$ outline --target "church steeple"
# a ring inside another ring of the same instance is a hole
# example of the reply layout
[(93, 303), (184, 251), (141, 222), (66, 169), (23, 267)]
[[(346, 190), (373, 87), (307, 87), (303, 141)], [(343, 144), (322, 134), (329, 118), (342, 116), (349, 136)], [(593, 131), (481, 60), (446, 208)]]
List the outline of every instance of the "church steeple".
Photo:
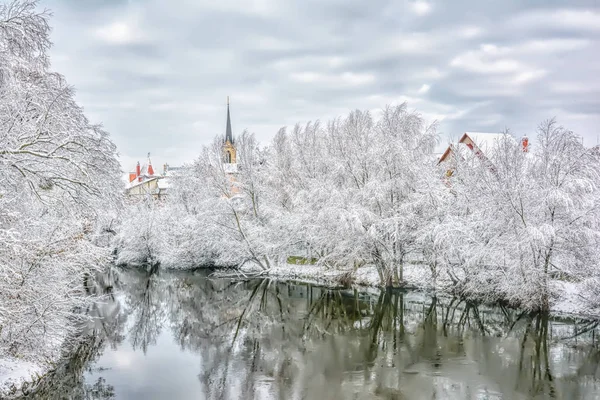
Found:
[(227, 114), (226, 131), (225, 142), (229, 141), (232, 145), (234, 142), (232, 132), (230, 116), (229, 101), (229, 96), (227, 96)]
[(227, 164), (236, 164), (236, 150), (235, 146), (232, 132), (230, 115), (229, 104), (229, 95), (227, 98), (227, 113), (226, 132), (225, 139), (223, 143), (223, 155), (224, 159), (223, 161)]

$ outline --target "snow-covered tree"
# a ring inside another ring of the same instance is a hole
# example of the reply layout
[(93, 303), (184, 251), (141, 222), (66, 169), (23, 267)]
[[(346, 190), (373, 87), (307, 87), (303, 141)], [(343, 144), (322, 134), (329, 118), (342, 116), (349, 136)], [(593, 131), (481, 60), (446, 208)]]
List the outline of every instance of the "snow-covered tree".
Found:
[[(493, 302), (501, 300), (530, 309), (547, 309), (564, 288), (564, 282), (585, 283), (587, 300), (600, 305), (595, 285), (600, 279), (597, 252), (599, 237), (598, 199), (599, 151), (583, 147), (579, 137), (550, 120), (539, 126), (537, 140), (528, 152), (507, 132), (484, 154), (459, 145), (455, 149), (451, 176), (446, 175), (448, 165), (439, 165), (433, 151), (437, 141), (436, 124), (427, 125), (419, 114), (402, 105), (386, 107), (376, 118), (369, 111), (354, 111), (324, 124), (317, 121), (280, 130), (268, 146), (261, 148), (252, 135), (245, 132), (237, 139), (238, 162), (233, 173), (231, 164), (224, 163), (220, 138), (204, 148), (195, 163), (173, 185), (172, 194), (161, 214), (160, 230), (151, 235), (157, 242), (152, 246), (161, 264), (182, 269), (207, 264), (241, 267), (249, 263), (259, 267), (261, 275), (291, 258), (305, 264), (316, 264), (316, 271), (335, 271), (342, 281), (352, 280), (360, 267), (377, 272), (379, 285), (394, 286), (406, 284), (405, 268), (429, 287), (450, 290), (462, 296)], [(132, 220), (130, 231), (137, 236), (121, 254), (145, 248), (136, 242), (144, 231)]]
[(537, 145), (527, 152), (508, 134), (497, 142), (489, 157), (480, 158), (466, 152), (457, 156), (457, 167), (451, 182), (454, 201), (447, 203), (449, 207), (445, 220), (436, 230), (438, 245), (444, 251), (447, 270), (460, 293), (489, 301), (506, 300), (530, 309), (547, 309), (562, 288), (552, 278), (579, 280), (591, 275), (597, 275), (600, 232), (598, 222), (600, 164), (594, 151), (583, 146), (579, 137), (560, 126), (552, 119), (541, 124), (538, 130)]
[[(387, 107), (376, 122), (369, 112), (354, 111), (345, 118), (331, 121), (325, 129), (318, 129), (318, 124), (308, 125), (300, 135), (295, 129), (290, 151), (301, 176), (291, 183), (297, 186), (292, 221), (296, 218), (295, 230), (300, 233), (302, 240), (323, 266), (349, 268), (369, 264), (377, 266), (382, 285), (401, 284), (403, 268), (407, 255), (418, 250), (416, 239), (419, 226), (428, 218), (427, 211), (431, 206), (428, 191), (432, 185), (442, 186), (434, 179), (435, 163), (432, 153), (436, 140), (435, 125), (427, 126), (420, 115), (409, 111), (406, 103), (395, 107)], [(309, 151), (313, 152), (310, 157), (305, 156)]]
[(21, 0), (0, 5), (0, 244), (0, 357), (22, 357), (41, 361), (54, 355), (73, 327), (73, 315), (86, 299), (84, 283), (92, 270), (108, 260), (109, 249), (96, 246), (110, 223), (109, 213), (117, 208), (120, 202), (119, 166), (115, 146), (101, 127), (90, 123), (74, 100), (74, 92), (61, 75), (49, 70), (49, 12), (37, 10), (37, 1)]

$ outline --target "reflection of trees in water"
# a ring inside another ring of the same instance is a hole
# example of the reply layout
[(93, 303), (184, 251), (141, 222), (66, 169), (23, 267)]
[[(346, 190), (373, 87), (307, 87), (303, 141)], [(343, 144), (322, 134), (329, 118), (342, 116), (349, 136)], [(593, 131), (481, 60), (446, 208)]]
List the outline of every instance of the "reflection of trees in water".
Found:
[(239, 398), (238, 391), (253, 392), (255, 387), (261, 385), (261, 381), (272, 381), (277, 376), (283, 374), (292, 364), (287, 349), (297, 348), (293, 340), (302, 341), (301, 323), (298, 327), (291, 326), (289, 315), (293, 311), (285, 301), (286, 295), (282, 291), (287, 286), (267, 280), (236, 283), (224, 280), (210, 280), (199, 278), (186, 278), (175, 284), (172, 300), (174, 304), (171, 308), (172, 324), (177, 339), (182, 348), (199, 352), (203, 363), (199, 375), (206, 398)]
[[(239, 315), (239, 319), (221, 327), (230, 336), (201, 341), (203, 373), (199, 376), (211, 398), (227, 398), (242, 391), (246, 398), (263, 398), (266, 390), (275, 398), (368, 398), (375, 394), (388, 398), (473, 398), (483, 394), (512, 398), (519, 393), (526, 398), (556, 396), (560, 398), (581, 398), (598, 390), (597, 371), (598, 352), (595, 346), (595, 329), (573, 335), (578, 325), (573, 321), (549, 320), (548, 315), (519, 314), (513, 309), (484, 307), (454, 299), (423, 299), (396, 291), (383, 291), (373, 298), (364, 299), (356, 292), (333, 291), (307, 287), (302, 298), (287, 295), (281, 285), (260, 281), (243, 286), (244, 294), (231, 295), (232, 303), (221, 303), (227, 313)], [(583, 371), (594, 378), (585, 382)], [(580, 366), (575, 371), (565, 365)], [(240, 297), (248, 299), (240, 304)]]
[(156, 267), (152, 267), (149, 272), (137, 272), (130, 275), (133, 279), (127, 283), (128, 287), (126, 294), (125, 305), (130, 323), (128, 335), (134, 350), (139, 348), (146, 354), (149, 345), (154, 345), (161, 331), (165, 321), (166, 313), (164, 304), (165, 298), (164, 282), (162, 282)]
[(111, 399), (115, 398), (115, 394), (113, 385), (107, 384), (105, 378), (99, 377), (95, 383), (91, 385), (87, 385), (86, 396), (89, 399)]
[(121, 288), (120, 275), (116, 269), (112, 268), (96, 277), (94, 286), (88, 289), (88, 294), (100, 296), (99, 300), (92, 304), (85, 312), (91, 319), (89, 320), (84, 328), (84, 335), (98, 336), (102, 337), (106, 344), (115, 349), (125, 338), (124, 330), (127, 320), (127, 316), (122, 312), (122, 307), (120, 302), (115, 295), (115, 288)]
[[(600, 354), (596, 341), (596, 332), (597, 322), (586, 322), (583, 326), (573, 325), (574, 333), (562, 332), (563, 336), (556, 339), (552, 339), (552, 322), (547, 314), (526, 315), (523, 324), (518, 362), (517, 388), (534, 396), (542, 397), (547, 396), (572, 399), (581, 398), (588, 398), (594, 393), (592, 389), (598, 390), (599, 368)], [(557, 363), (557, 358), (561, 361), (565, 360), (574, 368), (564, 371), (564, 363)]]
[(114, 388), (102, 378), (91, 384), (85, 381), (84, 373), (91, 370), (91, 363), (100, 356), (105, 346), (110, 345), (113, 349), (124, 340), (123, 330), (126, 319), (120, 313), (120, 305), (114, 294), (114, 289), (120, 286), (119, 275), (112, 269), (100, 275), (87, 288), (88, 294), (100, 296), (99, 301), (90, 306), (85, 312), (91, 317), (82, 328), (82, 336), (76, 346), (64, 350), (65, 355), (57, 364), (56, 368), (44, 376), (27, 390), (23, 397), (29, 399), (75, 399), (106, 400), (115, 398)]
[(101, 379), (92, 384), (85, 382), (84, 375), (85, 371), (89, 370), (89, 363), (99, 356), (105, 344), (105, 340), (99, 336), (87, 336), (58, 364), (57, 368), (40, 379), (33, 388), (31, 392), (23, 396), (23, 398), (32, 399), (76, 399), (105, 400), (114, 398), (114, 387)]
[(154, 344), (162, 329), (170, 329), (181, 348), (199, 354), (198, 377), (206, 398), (284, 399), (307, 398), (331, 399), (354, 398), (410, 399), (495, 398), (585, 398), (598, 390), (600, 354), (596, 343), (597, 323), (553, 318), (540, 314), (529, 314), (502, 307), (486, 307), (456, 299), (432, 298), (416, 293), (386, 290), (370, 295), (344, 290), (329, 290), (305, 284), (285, 284), (266, 279), (241, 282), (207, 279), (201, 274), (155, 274), (130, 271), (124, 274), (124, 314), (105, 306), (97, 313), (107, 317), (93, 326), (93, 331), (101, 333), (72, 357), (77, 365), (68, 367), (59, 381), (90, 398), (110, 398), (115, 394), (109, 382), (84, 383), (81, 375), (87, 362), (97, 356), (105, 342), (115, 345), (122, 342), (126, 330), (133, 347), (145, 351)]

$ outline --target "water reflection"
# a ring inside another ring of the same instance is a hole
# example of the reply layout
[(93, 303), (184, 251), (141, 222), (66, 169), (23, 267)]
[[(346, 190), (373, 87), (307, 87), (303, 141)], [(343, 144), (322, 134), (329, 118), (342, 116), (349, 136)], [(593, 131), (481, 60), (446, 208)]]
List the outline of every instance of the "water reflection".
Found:
[(222, 279), (208, 279), (204, 273), (168, 273), (124, 271), (109, 280), (106, 300), (88, 312), (96, 317), (88, 327), (91, 336), (53, 374), (38, 386), (38, 398), (143, 399), (153, 398), (232, 399), (583, 399), (600, 398), (599, 349), (596, 340), (599, 323), (524, 313), (503, 307), (486, 307), (456, 299), (429, 297), (420, 293), (385, 290), (367, 294), (351, 290), (330, 290), (305, 284), (285, 284), (266, 279), (238, 282)]
[(82, 328), (84, 334), (79, 342), (71, 348), (64, 349), (65, 355), (56, 368), (33, 385), (28, 385), (22, 389), (25, 393), (22, 398), (43, 399), (115, 399), (114, 387), (103, 378), (99, 377), (92, 381), (85, 376), (85, 371), (91, 371), (93, 360), (97, 359), (107, 347), (115, 351), (126, 336), (122, 333), (127, 319), (125, 314), (121, 313), (121, 305), (115, 295), (114, 289), (120, 287), (119, 276), (116, 270), (111, 269), (105, 273), (99, 275), (94, 279), (86, 279), (85, 283), (87, 294), (100, 295), (102, 299), (83, 311), (92, 318)]
[(167, 310), (163, 306), (167, 300), (165, 291), (162, 287), (160, 278), (156, 269), (144, 274), (134, 274), (127, 287), (124, 304), (131, 322), (127, 333), (133, 350), (140, 350), (145, 354), (150, 346), (155, 345), (156, 341), (162, 330), (167, 316)]

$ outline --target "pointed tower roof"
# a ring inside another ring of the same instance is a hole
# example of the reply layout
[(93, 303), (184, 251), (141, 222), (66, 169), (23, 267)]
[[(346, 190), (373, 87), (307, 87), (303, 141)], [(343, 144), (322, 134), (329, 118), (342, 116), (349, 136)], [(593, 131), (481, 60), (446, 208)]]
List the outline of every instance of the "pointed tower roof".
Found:
[(234, 142), (232, 134), (231, 122), (230, 117), (229, 100), (229, 96), (227, 96), (227, 115), (226, 132), (225, 141), (228, 141), (233, 144)]

